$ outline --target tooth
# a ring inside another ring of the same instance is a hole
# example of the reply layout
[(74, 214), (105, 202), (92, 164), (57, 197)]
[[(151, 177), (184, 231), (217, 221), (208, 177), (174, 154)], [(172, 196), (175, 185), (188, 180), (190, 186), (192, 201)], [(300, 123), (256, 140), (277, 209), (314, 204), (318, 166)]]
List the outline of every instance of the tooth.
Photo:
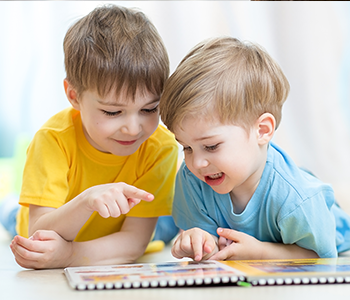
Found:
[(214, 174), (209, 176), (209, 178), (214, 179), (220, 178), (222, 175), (221, 171), (220, 173)]

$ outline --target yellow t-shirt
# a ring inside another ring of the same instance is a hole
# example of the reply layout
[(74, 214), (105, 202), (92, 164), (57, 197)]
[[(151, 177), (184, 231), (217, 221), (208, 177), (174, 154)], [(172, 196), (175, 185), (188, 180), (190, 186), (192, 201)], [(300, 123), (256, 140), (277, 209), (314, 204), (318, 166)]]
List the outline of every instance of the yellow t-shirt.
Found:
[(126, 216), (137, 217), (155, 217), (171, 214), (171, 209), (173, 197), (178, 153), (178, 146), (172, 134), (160, 124), (155, 132), (142, 144), (136, 152), (128, 156), (121, 156), (100, 152), (89, 144), (83, 133), (80, 112), (71, 108), (67, 108), (49, 119), (36, 134), (27, 151), (27, 158), (24, 170), (22, 188), (19, 202), (21, 206), (17, 219), (17, 231), (21, 236), (28, 237), (29, 204), (48, 207), (57, 208), (63, 205), (88, 188), (97, 185), (116, 182), (123, 182), (137, 187), (153, 194), (156, 198), (151, 202), (142, 201), (126, 214), (116, 218), (102, 218), (95, 211), (81, 229), (75, 240), (84, 241), (95, 239), (119, 231)]

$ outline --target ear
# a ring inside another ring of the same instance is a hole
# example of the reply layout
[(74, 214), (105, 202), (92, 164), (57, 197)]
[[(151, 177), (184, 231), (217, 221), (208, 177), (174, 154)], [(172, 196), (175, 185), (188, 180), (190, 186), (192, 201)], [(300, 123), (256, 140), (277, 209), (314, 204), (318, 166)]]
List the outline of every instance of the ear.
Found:
[(274, 134), (276, 121), (274, 117), (271, 113), (265, 113), (260, 116), (256, 122), (256, 127), (257, 137), (259, 145), (264, 145), (268, 143), (272, 138)]
[(75, 110), (80, 110), (80, 104), (78, 100), (77, 93), (73, 86), (69, 83), (67, 79), (64, 79), (64, 87), (67, 98)]

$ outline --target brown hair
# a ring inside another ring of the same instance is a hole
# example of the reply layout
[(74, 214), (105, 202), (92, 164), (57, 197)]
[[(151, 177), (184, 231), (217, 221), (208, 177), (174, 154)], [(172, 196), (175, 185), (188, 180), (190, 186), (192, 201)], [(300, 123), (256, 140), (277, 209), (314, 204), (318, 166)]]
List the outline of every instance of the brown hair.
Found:
[(216, 113), (222, 123), (236, 124), (247, 129), (265, 112), (273, 114), (276, 120), (276, 129), (280, 122), (282, 106), (289, 92), (289, 83), (277, 63), (259, 46), (253, 43), (243, 42), (231, 37), (221, 37), (208, 40), (199, 44), (188, 53), (166, 83), (160, 103), (160, 112), (162, 120), (169, 130), (174, 131), (176, 126), (180, 126), (183, 119), (190, 114), (200, 117), (209, 117)]
[(165, 82), (169, 75), (169, 61), (167, 52), (160, 36), (155, 27), (143, 13), (134, 9), (126, 8), (113, 5), (107, 5), (95, 9), (86, 16), (79, 20), (67, 31), (64, 41), (64, 46), (66, 77), (79, 94), (87, 90), (94, 90), (102, 97), (107, 95), (113, 88), (118, 95), (125, 87), (128, 95), (134, 96), (138, 88), (145, 89), (156, 95), (161, 95)]

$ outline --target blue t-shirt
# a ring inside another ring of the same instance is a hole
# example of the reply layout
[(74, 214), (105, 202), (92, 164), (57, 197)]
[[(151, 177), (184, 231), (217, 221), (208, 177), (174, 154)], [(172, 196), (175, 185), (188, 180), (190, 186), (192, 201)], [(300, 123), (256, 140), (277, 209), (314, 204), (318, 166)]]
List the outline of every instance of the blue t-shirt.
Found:
[(194, 227), (198, 227), (212, 234), (217, 236), (216, 231), (218, 227), (229, 228), (251, 235), (261, 241), (289, 244), (296, 244), (303, 248), (315, 251), (321, 258), (336, 257), (339, 252), (350, 250), (350, 217), (336, 204), (333, 190), (330, 185), (325, 184), (309, 173), (297, 167), (288, 155), (281, 149), (271, 142), (268, 148), (267, 161), (258, 187), (244, 210), (241, 214), (234, 214), (233, 205), (229, 194), (218, 194), (211, 187), (191, 173), (184, 163), (177, 174), (175, 196), (173, 206), (173, 214), (176, 225), (180, 228), (186, 230)]

